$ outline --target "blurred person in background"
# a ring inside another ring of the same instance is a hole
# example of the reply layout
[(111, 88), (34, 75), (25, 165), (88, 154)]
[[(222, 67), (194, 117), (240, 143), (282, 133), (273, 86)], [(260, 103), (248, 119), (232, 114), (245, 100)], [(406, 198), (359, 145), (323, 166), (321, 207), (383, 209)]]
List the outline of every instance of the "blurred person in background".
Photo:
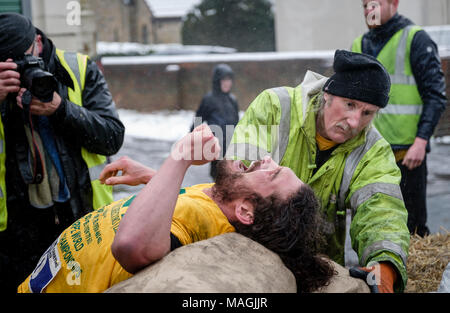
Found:
[[(232, 87), (233, 85), (234, 73), (230, 66), (226, 64), (218, 64), (213, 68), (212, 86), (212, 90), (207, 93), (202, 99), (199, 107), (195, 114), (196, 120), (191, 127), (191, 132), (196, 125), (206, 121), (210, 126), (215, 125), (219, 127), (222, 133), (222, 134), (215, 133), (224, 154), (226, 150), (226, 146), (233, 132), (230, 132), (227, 137), (226, 126), (229, 125), (236, 126), (239, 120), (239, 107), (236, 98), (231, 92)], [(216, 178), (216, 167), (218, 160), (216, 160), (211, 162), (210, 169), (210, 174), (212, 178)], [(213, 132), (218, 129), (213, 126), (212, 128)]]

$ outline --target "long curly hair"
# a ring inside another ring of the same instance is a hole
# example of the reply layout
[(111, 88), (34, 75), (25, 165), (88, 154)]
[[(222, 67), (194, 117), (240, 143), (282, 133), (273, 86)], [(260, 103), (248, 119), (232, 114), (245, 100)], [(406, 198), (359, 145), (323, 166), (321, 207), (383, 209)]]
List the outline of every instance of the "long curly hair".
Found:
[(320, 253), (320, 249), (325, 243), (325, 239), (320, 231), (322, 219), (319, 213), (319, 203), (312, 189), (305, 184), (287, 200), (282, 200), (276, 195), (264, 198), (257, 194), (253, 193), (246, 198), (254, 204), (254, 223), (250, 225), (245, 225), (241, 223), (232, 223), (237, 232), (261, 244), (279, 255), (285, 266), (291, 270), (295, 277), (297, 285), (297, 292), (310, 292), (328, 284), (335, 271), (331, 264)]

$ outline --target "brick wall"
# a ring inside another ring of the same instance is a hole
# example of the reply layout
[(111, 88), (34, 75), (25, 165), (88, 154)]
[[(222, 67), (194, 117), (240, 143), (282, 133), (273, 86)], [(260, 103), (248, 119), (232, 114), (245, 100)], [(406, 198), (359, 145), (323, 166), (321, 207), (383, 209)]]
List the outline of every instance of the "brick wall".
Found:
[[(104, 58), (103, 63), (105, 76), (118, 108), (124, 108), (147, 112), (158, 110), (173, 110), (177, 109), (196, 110), (203, 95), (211, 89), (212, 68), (219, 63), (227, 63), (232, 67), (235, 73), (235, 79), (232, 92), (236, 95), (241, 110), (245, 110), (253, 99), (264, 89), (279, 86), (296, 86), (302, 81), (307, 69), (329, 76), (333, 73), (332, 66), (332, 53), (328, 56), (314, 57), (297, 57), (267, 60), (233, 60), (226, 56), (221, 61), (218, 56), (209, 61), (191, 61), (186, 57), (187, 62), (177, 58), (150, 64), (116, 64), (112, 60), (115, 58)], [(436, 136), (450, 135), (450, 104), (447, 102), (447, 108), (435, 132)], [(450, 56), (443, 58), (442, 62), (447, 82), (447, 94), (450, 95)]]

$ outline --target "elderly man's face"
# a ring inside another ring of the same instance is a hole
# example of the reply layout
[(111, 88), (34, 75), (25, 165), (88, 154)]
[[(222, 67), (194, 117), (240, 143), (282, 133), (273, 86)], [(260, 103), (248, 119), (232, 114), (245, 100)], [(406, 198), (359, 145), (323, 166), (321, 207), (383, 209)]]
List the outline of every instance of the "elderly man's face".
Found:
[(337, 143), (343, 143), (358, 135), (373, 119), (380, 107), (368, 103), (357, 100), (349, 99), (337, 96), (332, 96), (328, 93), (324, 93), (324, 98), (326, 102), (323, 113), (323, 121), (321, 121), (322, 126), (319, 132), (322, 136)]

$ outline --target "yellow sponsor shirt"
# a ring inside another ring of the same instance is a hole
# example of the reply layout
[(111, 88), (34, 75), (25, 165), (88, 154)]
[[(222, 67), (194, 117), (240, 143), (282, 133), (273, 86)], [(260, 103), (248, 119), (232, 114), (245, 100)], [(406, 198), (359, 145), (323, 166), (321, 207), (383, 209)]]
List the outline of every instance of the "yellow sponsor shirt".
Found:
[[(110, 248), (113, 242), (118, 226), (135, 196), (131, 196), (114, 202), (86, 215), (75, 222), (63, 232), (47, 250), (40, 259), (35, 269), (18, 288), (18, 292), (101, 292), (115, 284), (132, 276), (114, 259)], [(214, 184), (202, 184), (182, 189), (181, 188), (174, 212), (171, 231), (180, 241), (184, 245), (234, 231), (233, 227), (215, 202), (204, 193), (203, 189), (210, 188)]]

